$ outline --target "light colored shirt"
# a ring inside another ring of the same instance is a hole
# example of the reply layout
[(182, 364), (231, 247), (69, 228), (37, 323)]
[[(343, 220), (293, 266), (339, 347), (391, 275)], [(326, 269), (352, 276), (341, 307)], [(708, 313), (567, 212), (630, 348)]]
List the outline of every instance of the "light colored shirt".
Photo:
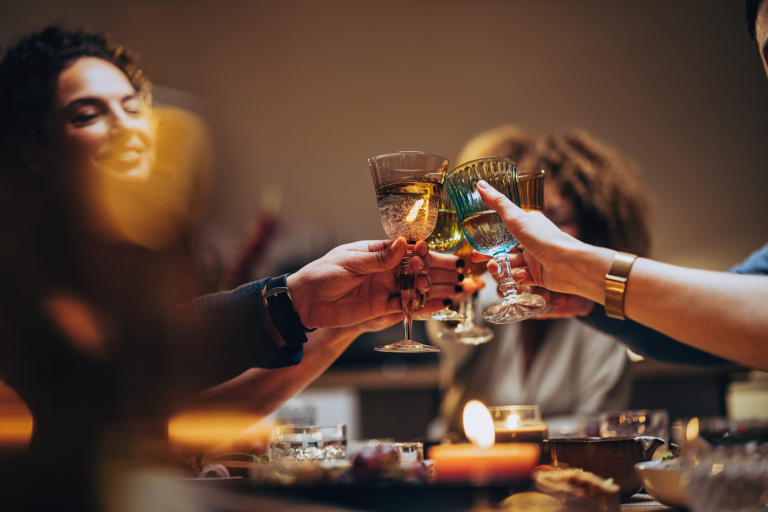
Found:
[[(443, 342), (432, 336), (432, 340), (443, 349), (440, 358), (441, 383), (444, 395), (440, 413), (440, 419), (435, 426), (435, 434), (448, 427), (452, 430), (460, 430), (460, 419), (464, 404), (471, 399), (479, 399), (488, 406), (515, 405), (539, 405), (544, 419), (556, 423), (564, 417), (593, 416), (604, 410), (625, 410), (629, 404), (628, 358), (626, 348), (610, 337), (577, 320), (555, 320), (539, 347), (526, 376), (525, 367), (524, 345), (520, 335), (521, 323), (492, 326), (497, 336), (487, 344), (476, 347)], [(437, 323), (431, 321), (427, 331), (435, 332)]]

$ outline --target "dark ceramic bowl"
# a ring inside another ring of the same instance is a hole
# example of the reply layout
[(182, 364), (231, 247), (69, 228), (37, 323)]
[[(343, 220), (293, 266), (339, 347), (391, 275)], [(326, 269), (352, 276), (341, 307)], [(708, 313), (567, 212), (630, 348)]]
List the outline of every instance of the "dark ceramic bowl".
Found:
[(642, 483), (635, 472), (634, 465), (638, 463), (650, 460), (657, 448), (664, 444), (663, 440), (653, 437), (625, 437), (623, 438), (588, 438), (552, 439), (544, 441), (545, 458), (551, 463), (561, 465), (566, 464), (571, 468), (580, 468), (605, 478), (613, 478), (614, 482), (620, 486), (622, 499), (641, 491)]

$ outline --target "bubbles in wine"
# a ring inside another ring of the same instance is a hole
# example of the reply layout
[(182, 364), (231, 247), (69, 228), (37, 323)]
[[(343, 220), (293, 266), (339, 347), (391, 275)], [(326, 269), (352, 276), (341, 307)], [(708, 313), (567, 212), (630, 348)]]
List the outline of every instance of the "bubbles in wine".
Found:
[(394, 239), (400, 236), (404, 237), (409, 241), (418, 241), (426, 239), (434, 229), (437, 219), (440, 202), (441, 185), (432, 183), (408, 182), (399, 182), (382, 186), (377, 191), (378, 205), (382, 224), (387, 235)]

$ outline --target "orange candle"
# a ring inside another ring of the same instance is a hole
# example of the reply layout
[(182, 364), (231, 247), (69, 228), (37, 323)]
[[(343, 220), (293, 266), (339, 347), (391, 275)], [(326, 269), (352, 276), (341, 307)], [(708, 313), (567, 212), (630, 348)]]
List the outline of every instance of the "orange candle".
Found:
[(496, 481), (508, 481), (528, 478), (533, 468), (539, 464), (540, 452), (538, 445), (525, 443), (504, 443), (494, 445), (489, 448), (483, 448), (470, 444), (448, 445), (440, 445), (432, 447), (429, 451), (429, 459), (433, 460), (436, 478), (441, 481), (462, 482), (477, 484), (483, 484)]
[(493, 421), (488, 410), (480, 401), (472, 400), (464, 407), (463, 418), (465, 434), (472, 444), (454, 445), (438, 445), (429, 450), (429, 458), (434, 461), (434, 468), (437, 479), (442, 481), (465, 482), (481, 485), (491, 482), (528, 478), (532, 469), (540, 462), (540, 449), (538, 445), (525, 443), (504, 443), (494, 444), (495, 435)]

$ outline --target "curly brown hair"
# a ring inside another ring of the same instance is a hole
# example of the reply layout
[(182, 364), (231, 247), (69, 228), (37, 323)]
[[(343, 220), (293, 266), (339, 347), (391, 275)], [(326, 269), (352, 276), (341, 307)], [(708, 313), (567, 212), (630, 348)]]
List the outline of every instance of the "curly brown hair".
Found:
[(619, 152), (599, 142), (584, 130), (572, 129), (541, 136), (536, 135), (514, 125), (505, 125), (477, 136), (468, 143), (457, 161), (462, 162), (486, 156), (496, 156), (510, 158), (522, 169), (545, 169), (549, 180), (553, 179), (559, 185), (564, 196), (574, 201), (577, 213), (580, 237), (587, 243), (644, 256), (650, 252), (649, 206), (649, 194), (640, 181), (638, 167)]
[(111, 63), (123, 71), (135, 89), (149, 101), (150, 84), (136, 65), (135, 57), (125, 48), (114, 44), (102, 33), (68, 29), (58, 25), (51, 25), (40, 31), (29, 34), (5, 51), (0, 62), (0, 172), (11, 178), (31, 174), (24, 161), (23, 154), (27, 150), (42, 146), (46, 141), (48, 117), (54, 105), (56, 85), (59, 74), (81, 57), (96, 57)]

